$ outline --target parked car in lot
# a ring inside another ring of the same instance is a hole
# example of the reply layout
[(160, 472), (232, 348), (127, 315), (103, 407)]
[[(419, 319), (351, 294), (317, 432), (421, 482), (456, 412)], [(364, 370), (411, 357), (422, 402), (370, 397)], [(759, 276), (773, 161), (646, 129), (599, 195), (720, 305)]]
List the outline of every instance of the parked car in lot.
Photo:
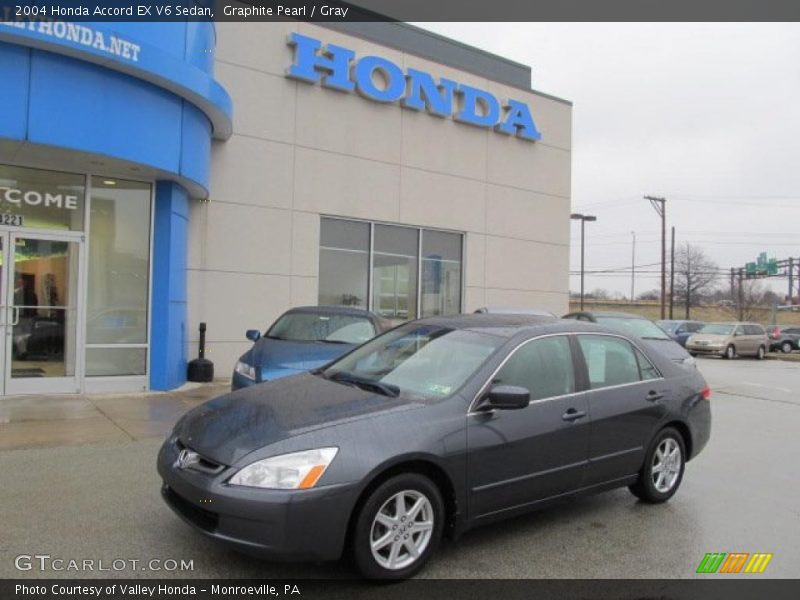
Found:
[(161, 448), (157, 462), (165, 501), (178, 515), (205, 535), (250, 553), (274, 558), (317, 561), (338, 559), (347, 549), (361, 573), (369, 578), (398, 579), (412, 576), (430, 559), (444, 534), (455, 538), (468, 529), (545, 506), (556, 500), (626, 486), (644, 502), (660, 503), (676, 494), (687, 462), (702, 450), (710, 436), (709, 390), (699, 370), (680, 367), (642, 341), (587, 322), (501, 315), (461, 315), (408, 322), (366, 343), (326, 367), (231, 393), (196, 407), (181, 418)]
[(789, 353), (800, 348), (800, 327), (794, 326), (784, 327), (776, 326), (769, 331), (770, 347), (770, 351), (780, 351), (784, 353)]
[(232, 390), (317, 368), (335, 359), (381, 332), (385, 326), (383, 321), (375, 314), (362, 309), (333, 306), (310, 306), (291, 309), (278, 318), (262, 337), (260, 330), (253, 329), (246, 332), (246, 337), (254, 342), (253, 346), (237, 360), (232, 377)]
[(662, 329), (652, 321), (641, 316), (632, 314), (615, 312), (593, 312), (584, 311), (567, 314), (562, 318), (591, 322), (613, 329), (625, 334), (637, 337), (654, 350), (662, 353), (676, 363), (686, 366), (696, 366), (694, 358), (680, 345), (676, 342)]
[(717, 355), (731, 360), (737, 356), (754, 356), (759, 359), (765, 358), (769, 342), (765, 329), (761, 325), (754, 323), (748, 323), (732, 322), (730, 323), (708, 323), (697, 333), (692, 335), (687, 341), (686, 348), (693, 355)]
[(705, 324), (705, 322), (684, 320), (660, 320), (655, 323), (664, 330), (671, 338), (685, 348), (687, 339), (694, 333), (698, 332)]

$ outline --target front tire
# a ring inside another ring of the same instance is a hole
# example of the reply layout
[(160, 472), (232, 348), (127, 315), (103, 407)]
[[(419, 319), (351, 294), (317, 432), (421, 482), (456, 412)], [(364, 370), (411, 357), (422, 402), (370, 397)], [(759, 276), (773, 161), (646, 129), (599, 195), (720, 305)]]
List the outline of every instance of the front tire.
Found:
[(730, 360), (735, 358), (736, 356), (736, 351), (734, 346), (733, 345), (729, 345), (725, 350), (723, 357)]
[(371, 493), (358, 514), (353, 535), (353, 554), (357, 568), (363, 576), (372, 579), (397, 580), (411, 577), (421, 570), (438, 546), (444, 529), (445, 511), (441, 494), (437, 486), (427, 477), (414, 473), (404, 473), (387, 480)]
[(678, 431), (671, 427), (667, 427), (658, 433), (651, 444), (645, 457), (645, 462), (639, 475), (639, 479), (633, 485), (629, 486), (630, 491), (642, 501), (650, 503), (661, 503), (670, 499), (676, 492), (681, 483), (685, 467), (686, 452), (683, 437)]
[(781, 348), (781, 352), (787, 354), (792, 352), (793, 350), (793, 345), (789, 342), (787, 341), (782, 343)]

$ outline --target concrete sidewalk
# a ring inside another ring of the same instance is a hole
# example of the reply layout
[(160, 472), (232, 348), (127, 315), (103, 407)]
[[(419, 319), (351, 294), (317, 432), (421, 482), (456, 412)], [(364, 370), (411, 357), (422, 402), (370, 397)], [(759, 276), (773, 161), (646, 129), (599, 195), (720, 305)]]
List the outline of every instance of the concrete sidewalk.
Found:
[(230, 389), (230, 383), (221, 381), (208, 384), (187, 384), (176, 391), (126, 394), (87, 395), (15, 396), (0, 399), (0, 450), (80, 445), (102, 442), (118, 442), (165, 437), (179, 417), (193, 407), (209, 399), (225, 393)]

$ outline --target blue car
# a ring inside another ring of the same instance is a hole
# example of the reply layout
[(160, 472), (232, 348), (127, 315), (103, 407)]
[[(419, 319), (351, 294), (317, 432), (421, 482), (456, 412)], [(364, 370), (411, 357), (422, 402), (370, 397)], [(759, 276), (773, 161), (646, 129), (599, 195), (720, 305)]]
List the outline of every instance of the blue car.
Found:
[(341, 356), (355, 347), (369, 340), (386, 328), (382, 319), (373, 313), (362, 309), (335, 306), (296, 307), (280, 316), (262, 337), (260, 330), (247, 330), (246, 337), (255, 343), (246, 353), (241, 356), (234, 369), (231, 386), (234, 391), (241, 388), (318, 368)]

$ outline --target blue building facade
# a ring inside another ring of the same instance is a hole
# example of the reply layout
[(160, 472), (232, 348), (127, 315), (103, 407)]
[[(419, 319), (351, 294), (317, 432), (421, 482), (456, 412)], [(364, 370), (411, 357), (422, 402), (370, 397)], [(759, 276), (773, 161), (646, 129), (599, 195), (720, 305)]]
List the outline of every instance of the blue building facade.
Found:
[[(208, 198), (211, 140), (226, 140), (232, 133), (232, 101), (213, 75), (215, 32), (213, 23), (80, 23), (20, 21), (0, 24), (0, 79), (5, 90), (0, 95), (0, 214), (6, 265), (1, 286), (4, 327), (16, 326), (8, 335), (16, 341), (3, 347), (4, 393), (35, 391), (85, 391), (115, 389), (114, 381), (133, 377), (141, 389), (172, 389), (186, 381), (186, 262), (189, 201)], [(78, 212), (68, 225), (56, 213), (67, 188), (76, 191)], [(149, 219), (127, 219), (125, 228), (140, 224), (138, 231), (123, 231), (122, 220), (137, 196), (149, 210)], [(144, 364), (127, 372), (120, 365), (144, 356)], [(143, 240), (149, 240), (147, 272), (141, 260)], [(58, 331), (38, 342), (38, 330)], [(70, 178), (79, 175), (86, 179), (75, 184)]]

